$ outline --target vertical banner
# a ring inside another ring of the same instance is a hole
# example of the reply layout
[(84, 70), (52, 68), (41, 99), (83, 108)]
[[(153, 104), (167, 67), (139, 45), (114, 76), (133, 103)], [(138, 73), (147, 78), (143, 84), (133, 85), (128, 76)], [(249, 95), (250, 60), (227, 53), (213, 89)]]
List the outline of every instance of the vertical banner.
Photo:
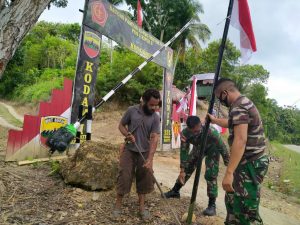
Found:
[(162, 150), (169, 150), (171, 149), (172, 137), (172, 123), (171, 119), (172, 111), (172, 92), (173, 74), (170, 70), (166, 69), (164, 69), (163, 90), (163, 100), (162, 119), (161, 146)]
[[(88, 26), (83, 25), (82, 28), (80, 47), (78, 56), (76, 74), (74, 87), (73, 92), (72, 112), (71, 119), (72, 124), (77, 121), (78, 117), (79, 106), (82, 105), (83, 107), (83, 116), (87, 113), (89, 104), (90, 105), (94, 106), (95, 88), (98, 67), (100, 62), (99, 58), (101, 46), (101, 37), (102, 37), (100, 33), (87, 27)], [(84, 124), (81, 133), (80, 140), (85, 140), (86, 134), (86, 124)]]

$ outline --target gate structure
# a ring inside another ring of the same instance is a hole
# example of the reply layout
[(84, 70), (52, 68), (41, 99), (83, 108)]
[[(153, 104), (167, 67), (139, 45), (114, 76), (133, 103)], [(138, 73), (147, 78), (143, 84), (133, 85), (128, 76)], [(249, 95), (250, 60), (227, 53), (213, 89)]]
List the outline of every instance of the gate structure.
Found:
[[(71, 121), (75, 122), (81, 112), (79, 113), (80, 106), (83, 105), (82, 114), (87, 113), (89, 105), (94, 105), (95, 86), (101, 46), (102, 34), (146, 59), (165, 44), (141, 28), (126, 15), (111, 4), (105, 0), (86, 0), (83, 19), (80, 49), (77, 65), (77, 70), (74, 87), (72, 110), (72, 116)], [(166, 150), (171, 149), (172, 129), (171, 124), (172, 99), (173, 67), (173, 50), (168, 47), (152, 61), (163, 67), (163, 94), (162, 117), (162, 122), (161, 143), (162, 149)], [(80, 131), (80, 140), (85, 141), (90, 129), (85, 122)]]
[[(52, 97), (50, 102), (40, 103), (40, 108), (37, 116), (25, 115), (24, 120), (23, 131), (9, 130), (6, 154), (6, 161), (17, 161), (36, 158), (47, 157), (48, 153), (45, 144), (45, 137), (52, 132), (60, 127), (65, 125), (70, 122), (73, 123), (81, 116), (87, 113), (89, 108), (94, 104), (95, 92), (95, 87), (101, 47), (102, 35), (106, 36), (142, 57), (147, 59), (155, 52), (163, 46), (163, 43), (139, 27), (126, 15), (116, 8), (106, 0), (86, 0), (85, 5), (84, 12), (77, 63), (76, 74), (73, 85), (71, 80), (65, 80), (63, 90), (53, 90)], [(162, 118), (161, 147), (162, 150), (170, 150), (172, 139), (172, 122), (171, 124), (172, 100), (173, 66), (173, 50), (168, 47), (152, 61), (164, 68), (163, 73), (163, 99), (161, 120)], [(90, 123), (85, 122), (82, 126), (77, 135), (76, 142), (84, 141), (91, 138), (91, 130)]]

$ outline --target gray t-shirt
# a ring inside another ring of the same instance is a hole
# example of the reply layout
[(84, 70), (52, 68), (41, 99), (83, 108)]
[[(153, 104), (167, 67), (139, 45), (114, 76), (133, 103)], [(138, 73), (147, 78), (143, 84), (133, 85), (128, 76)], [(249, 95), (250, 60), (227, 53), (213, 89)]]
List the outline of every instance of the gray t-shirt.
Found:
[[(149, 151), (150, 141), (150, 134), (153, 133), (160, 133), (160, 120), (159, 116), (155, 113), (149, 116), (144, 113), (142, 108), (140, 105), (136, 105), (128, 108), (128, 109), (121, 119), (121, 124), (125, 126), (126, 124), (128, 127), (128, 131), (131, 132), (133, 131), (133, 134), (135, 137), (137, 145), (139, 146), (142, 152), (146, 152)], [(134, 143), (130, 143), (126, 144), (126, 149), (136, 152), (138, 152), (138, 151), (135, 146)]]

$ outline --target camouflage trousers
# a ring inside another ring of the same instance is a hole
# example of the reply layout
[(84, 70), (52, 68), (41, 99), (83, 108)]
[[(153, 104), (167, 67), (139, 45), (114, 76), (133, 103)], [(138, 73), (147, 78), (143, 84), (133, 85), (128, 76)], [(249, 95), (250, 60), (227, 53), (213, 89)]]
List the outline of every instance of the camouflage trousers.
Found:
[[(219, 169), (220, 154), (218, 150), (214, 151), (205, 152), (205, 163), (206, 167), (205, 174), (205, 179), (207, 183), (207, 196), (210, 198), (216, 198), (218, 195), (218, 189), (217, 180)], [(189, 155), (188, 162), (185, 168), (186, 177), (185, 178), (185, 183), (186, 183), (193, 173), (197, 166), (197, 162), (199, 157), (196, 148), (194, 147)]]
[(226, 193), (225, 198), (225, 203), (227, 211), (227, 215), (225, 223), (227, 225), (259, 225), (264, 224), (259, 214), (260, 190), (263, 179), (266, 174), (268, 169), (269, 161), (267, 156), (263, 156), (256, 160), (247, 163), (243, 165), (239, 165), (234, 174), (233, 187), (235, 191), (234, 193)]

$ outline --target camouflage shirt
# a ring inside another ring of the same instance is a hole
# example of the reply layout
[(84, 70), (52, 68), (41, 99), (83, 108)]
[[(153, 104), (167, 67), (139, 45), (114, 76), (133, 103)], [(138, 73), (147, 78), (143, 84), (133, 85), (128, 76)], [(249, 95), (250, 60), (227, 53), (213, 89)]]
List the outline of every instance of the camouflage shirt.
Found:
[(242, 124), (248, 124), (247, 141), (245, 150), (244, 154), (242, 158), (242, 162), (252, 161), (260, 157), (264, 153), (265, 149), (265, 141), (264, 132), (260, 115), (256, 107), (251, 100), (244, 96), (240, 96), (232, 105), (229, 110), (229, 118), (228, 122), (229, 128), (229, 135), (228, 142), (230, 147), (233, 142), (234, 137), (234, 133), (233, 129), (235, 125)]
[[(208, 133), (205, 152), (204, 154), (209, 151), (219, 151), (224, 161), (228, 161), (229, 159), (228, 150), (219, 133), (214, 127), (210, 127)], [(198, 148), (200, 147), (201, 141), (202, 132), (198, 135), (194, 135), (187, 129), (189, 128), (185, 128), (182, 132), (182, 134), (186, 137), (187, 141), (186, 142), (182, 142), (180, 148), (180, 166), (181, 168), (185, 168), (187, 163), (188, 163), (189, 156), (190, 144), (192, 144)]]

